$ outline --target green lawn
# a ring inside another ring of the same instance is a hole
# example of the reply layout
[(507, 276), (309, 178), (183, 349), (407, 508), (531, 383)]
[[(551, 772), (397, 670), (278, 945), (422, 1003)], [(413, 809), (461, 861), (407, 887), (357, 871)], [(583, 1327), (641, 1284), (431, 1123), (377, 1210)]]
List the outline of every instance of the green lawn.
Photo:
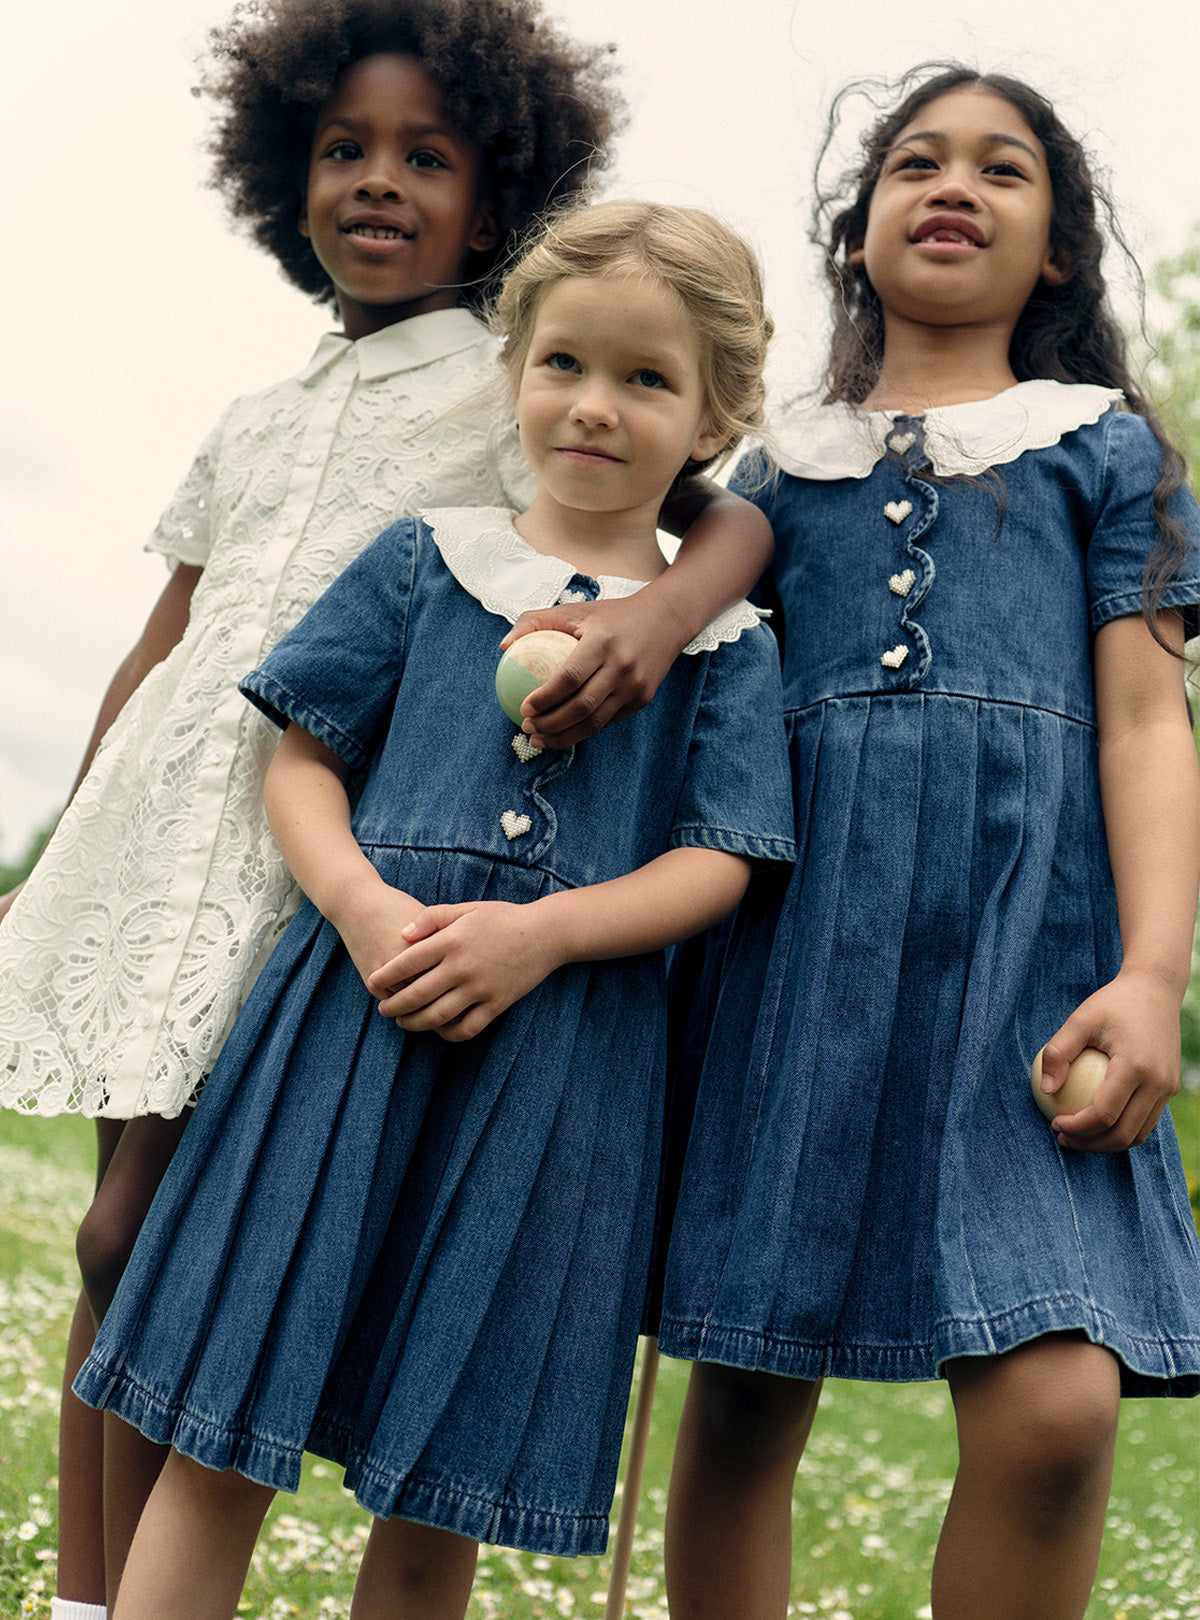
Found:
[[(54, 1443), (59, 1359), (76, 1290), (71, 1243), (89, 1192), (91, 1126), (79, 1120), (35, 1121), (0, 1115), (0, 1615), (46, 1617), (53, 1584), (55, 1489)], [(927, 1571), (956, 1460), (948, 1402), (943, 1385), (885, 1386), (837, 1383), (826, 1394), (796, 1491), (793, 1614), (855, 1620), (911, 1620), (928, 1615)], [(1141, 1620), (1200, 1620), (1200, 1402), (1134, 1401), (1125, 1405), (1109, 1527), (1092, 1615)], [(362, 1513), (339, 1487), (336, 1468), (310, 1460), (302, 1493), (275, 1505), (240, 1613), (252, 1617), (347, 1615), (355, 1565), (366, 1532)], [(485, 1550), (471, 1611), (472, 1620), (601, 1615), (608, 1560), (558, 1560)], [(688, 1369), (670, 1361), (662, 1367), (627, 1613), (648, 1620), (667, 1615), (659, 1572), (669, 1451)], [(1193, 1179), (1200, 1156), (1200, 1093), (1177, 1099), (1176, 1115)]]

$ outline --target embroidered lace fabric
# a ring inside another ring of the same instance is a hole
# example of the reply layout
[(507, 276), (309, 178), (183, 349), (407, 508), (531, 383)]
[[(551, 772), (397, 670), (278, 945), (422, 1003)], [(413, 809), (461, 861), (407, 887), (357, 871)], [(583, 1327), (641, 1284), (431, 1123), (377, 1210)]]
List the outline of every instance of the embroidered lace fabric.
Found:
[(279, 733), (236, 691), (236, 685), (355, 555), (397, 516), (432, 505), (522, 504), (531, 489), (514, 433), (496, 428), (489, 412), (450, 412), (485, 384), (495, 347), (478, 323), (459, 310), (404, 323), (356, 344), (325, 338), (312, 364), (297, 377), (232, 404), (204, 445), (148, 544), (172, 560), (204, 565), (185, 637), (126, 704), (33, 876), (0, 929), (0, 1105), (40, 1114), (176, 1115), (209, 1068), (257, 970), (297, 903), (294, 886), (270, 835), (261, 801), (262, 778)]
[[(535, 551), (513, 527), (511, 510), (446, 509), (419, 513), (430, 527), (444, 561), (460, 584), (489, 610), (514, 622), (522, 612), (559, 602), (584, 599), (585, 594), (568, 588), (577, 573), (567, 561)], [(682, 650), (690, 654), (714, 650), (720, 643), (737, 641), (743, 631), (759, 623), (760, 613), (744, 600), (723, 612)], [(617, 576), (598, 576), (600, 598), (619, 598), (633, 595), (644, 583)]]
[[(991, 399), (929, 409), (923, 416), (925, 449), (938, 476), (979, 475), (989, 468), (1015, 460), (1026, 451), (1055, 445), (1066, 433), (1096, 421), (1123, 397), (1118, 389), (1038, 379), (1018, 384)], [(899, 411), (867, 411), (841, 402), (828, 405), (792, 405), (770, 426), (773, 457), (788, 474), (818, 481), (866, 477), (885, 452), (886, 438)]]

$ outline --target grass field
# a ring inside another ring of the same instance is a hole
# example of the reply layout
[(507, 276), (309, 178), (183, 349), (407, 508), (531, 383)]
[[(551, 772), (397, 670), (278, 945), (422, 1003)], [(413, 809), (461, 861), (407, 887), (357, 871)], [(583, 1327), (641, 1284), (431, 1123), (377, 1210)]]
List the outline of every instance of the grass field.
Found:
[[(0, 1115), (0, 1615), (46, 1617), (53, 1585), (56, 1491), (54, 1451), (59, 1362), (77, 1286), (72, 1253), (73, 1231), (88, 1198), (92, 1127), (80, 1120), (36, 1121)], [(847, 1620), (915, 1620), (928, 1615), (928, 1568), (956, 1459), (948, 1399), (942, 1385), (880, 1386), (836, 1382), (826, 1393), (795, 1495), (795, 1561), (792, 1614)], [(1131, 1620), (1200, 1620), (1200, 1402), (1142, 1401), (1126, 1402), (1105, 1551), (1091, 1615)], [(344, 1617), (365, 1532), (363, 1515), (338, 1485), (337, 1469), (310, 1459), (300, 1496), (280, 1500), (271, 1514), (239, 1613), (256, 1620), (285, 1616)], [(473, 1620), (602, 1615), (608, 1560), (553, 1560), (492, 1549), (482, 1559), (470, 1613)], [(688, 1370), (668, 1361), (661, 1373), (627, 1613), (648, 1620), (667, 1616), (660, 1578), (663, 1515), (672, 1438)], [(1176, 1115), (1193, 1181), (1200, 1156), (1200, 1092), (1178, 1098)]]

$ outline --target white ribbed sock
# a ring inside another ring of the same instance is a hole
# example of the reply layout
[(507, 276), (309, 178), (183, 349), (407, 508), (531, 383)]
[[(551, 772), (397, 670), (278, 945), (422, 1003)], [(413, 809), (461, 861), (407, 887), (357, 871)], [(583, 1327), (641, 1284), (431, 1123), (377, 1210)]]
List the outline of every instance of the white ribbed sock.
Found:
[(107, 1614), (106, 1606), (65, 1600), (54, 1596), (51, 1600), (51, 1620), (106, 1620)]

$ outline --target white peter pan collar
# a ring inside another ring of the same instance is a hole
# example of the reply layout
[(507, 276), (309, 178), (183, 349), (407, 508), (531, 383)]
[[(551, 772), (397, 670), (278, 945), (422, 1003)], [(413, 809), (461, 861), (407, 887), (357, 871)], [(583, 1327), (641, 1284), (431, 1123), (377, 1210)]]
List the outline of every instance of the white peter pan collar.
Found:
[[(1095, 421), (1122, 398), (1121, 391), (1096, 385), (1068, 384), (1039, 379), (1020, 383), (987, 400), (932, 408), (923, 414), (924, 448), (936, 475), (979, 475), (989, 468), (1015, 460), (1027, 450), (1045, 448), (1058, 442), (1064, 434)], [(795, 405), (785, 409), (771, 427), (772, 455), (784, 472), (816, 481), (867, 477), (886, 451), (885, 440), (901, 411), (870, 411), (842, 402), (825, 405)]]
[[(537, 552), (520, 536), (513, 525), (514, 513), (504, 508), (440, 508), (418, 513), (431, 531), (442, 558), (460, 585), (489, 611), (514, 623), (521, 613), (565, 601), (584, 600), (582, 593), (571, 592), (570, 584), (579, 571), (561, 558)], [(721, 614), (682, 650), (690, 654), (714, 650), (720, 643), (736, 641), (743, 631), (759, 623), (760, 615), (751, 604), (743, 600)], [(613, 576), (596, 576), (600, 599), (626, 598), (640, 589), (644, 582)]]
[(420, 367), (471, 347), (487, 334), (487, 329), (479, 319), (461, 306), (405, 319), (354, 341), (341, 334), (327, 333), (322, 336), (309, 363), (297, 376), (301, 383), (311, 382), (342, 357), (353, 351), (360, 378), (364, 382)]

